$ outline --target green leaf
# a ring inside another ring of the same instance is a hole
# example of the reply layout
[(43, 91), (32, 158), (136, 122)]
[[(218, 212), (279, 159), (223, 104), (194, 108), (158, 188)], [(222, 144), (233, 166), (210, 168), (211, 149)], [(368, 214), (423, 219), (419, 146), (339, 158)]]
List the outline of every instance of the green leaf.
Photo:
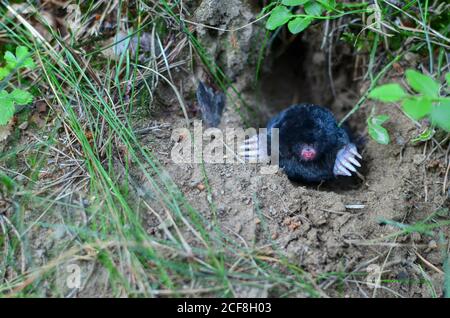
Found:
[(449, 72), (448, 73), (447, 72), (445, 76), (447, 84), (450, 88), (450, 72)]
[(336, 1), (334, 0), (318, 0), (318, 2), (322, 5), (323, 9), (328, 10), (326, 11), (330, 12), (334, 10), (335, 10), (336, 6)]
[(302, 17), (298, 17), (292, 20), (288, 23), (288, 27), (289, 31), (293, 34), (297, 34), (301, 32), (307, 28), (311, 23), (313, 20), (313, 18), (307, 17), (306, 18)]
[(310, 1), (311, 0), (282, 0), (282, 4), (288, 6), (295, 6), (302, 5)]
[(15, 109), (13, 100), (7, 92), (3, 90), (3, 91), (0, 92), (0, 125), (4, 125), (8, 124), (8, 123), (14, 115)]
[(7, 77), (10, 73), (10, 70), (5, 67), (6, 68), (0, 68), (0, 80), (2, 80)]
[(450, 132), (450, 100), (445, 100), (436, 105), (434, 105), (431, 112), (431, 120), (433, 124), (447, 131), (448, 132)]
[(417, 120), (418, 120), (426, 116), (431, 112), (432, 106), (432, 100), (427, 97), (410, 97), (412, 98), (407, 98), (403, 100), (402, 105), (405, 112), (413, 118)]
[(374, 116), (376, 117), (371, 117), (371, 124), (377, 125), (381, 125), (386, 122), (389, 118), (389, 115), (383, 114), (382, 115)]
[(14, 100), (13, 101), (19, 105), (25, 105), (31, 103), (33, 99), (33, 97), (29, 92), (19, 89), (15, 89), (10, 93), (10, 97)]
[(270, 30), (274, 30), (279, 27), (287, 23), (293, 16), (293, 15), (286, 6), (278, 6), (273, 9), (273, 10), (266, 24), (266, 28)]
[(6, 190), (11, 192), (12, 191), (14, 190), (15, 184), (13, 180), (8, 176), (0, 172), (0, 184), (2, 184), (5, 186)]
[(369, 98), (377, 100), (384, 102), (395, 102), (399, 101), (408, 96), (404, 90), (399, 84), (393, 83), (392, 84), (388, 84), (377, 87), (370, 92), (369, 94)]
[(439, 96), (440, 84), (431, 78), (415, 70), (410, 69), (405, 72), (407, 82), (415, 91), (424, 95), (428, 96), (432, 98), (438, 98)]
[(424, 142), (429, 140), (434, 136), (435, 132), (435, 130), (428, 127), (421, 133), (417, 136), (411, 140), (412, 144), (416, 144), (420, 142)]
[(16, 47), (16, 58), (17, 60), (21, 60), (27, 58), (29, 53), (28, 50), (28, 48), (24, 46), (20, 46)]
[(21, 67), (25, 67), (31, 69), (33, 69), (35, 66), (33, 59), (29, 56), (29, 52), (27, 47), (23, 46), (18, 46), (16, 49), (16, 59), (18, 63)]
[(336, 6), (336, 1), (334, 0), (328, 0), (324, 2), (328, 3), (329, 7), (333, 8), (333, 10)]
[(381, 144), (385, 145), (389, 144), (390, 140), (389, 134), (385, 128), (381, 126), (369, 126), (368, 129), (369, 135), (377, 142)]
[(367, 120), (368, 126), (368, 131), (370, 136), (377, 142), (385, 145), (389, 143), (390, 142), (390, 138), (388, 133), (386, 129), (380, 125), (390, 118), (386, 115), (378, 115), (380, 116), (371, 117)]
[(323, 8), (321, 4), (315, 1), (311, 1), (304, 5), (305, 11), (306, 13), (313, 16), (320, 16), (322, 12)]
[(4, 58), (7, 63), (7, 67), (10, 69), (14, 69), (16, 67), (17, 63), (17, 62), (16, 58), (12, 52), (8, 51), (6, 51), (4, 55)]
[(10, 51), (6, 51), (4, 57), (4, 58), (7, 63), (7, 68), (11, 70), (17, 67), (25, 67), (31, 69), (33, 69), (35, 66), (33, 59), (29, 56), (28, 48), (27, 48), (23, 46), (20, 46), (16, 48), (16, 56), (11, 52)]

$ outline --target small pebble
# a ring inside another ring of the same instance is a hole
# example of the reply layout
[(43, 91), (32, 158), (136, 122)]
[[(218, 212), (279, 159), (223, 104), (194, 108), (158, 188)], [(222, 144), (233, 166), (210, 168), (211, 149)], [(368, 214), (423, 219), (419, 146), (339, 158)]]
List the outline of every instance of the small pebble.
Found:
[(436, 249), (438, 246), (435, 240), (431, 240), (428, 244), (428, 248), (432, 249)]
[(17, 127), (20, 128), (18, 129), (24, 130), (28, 127), (28, 123), (29, 122), (25, 121)]
[(348, 204), (350, 205), (345, 205), (345, 208), (348, 209), (364, 209), (365, 207), (365, 205), (361, 204)]

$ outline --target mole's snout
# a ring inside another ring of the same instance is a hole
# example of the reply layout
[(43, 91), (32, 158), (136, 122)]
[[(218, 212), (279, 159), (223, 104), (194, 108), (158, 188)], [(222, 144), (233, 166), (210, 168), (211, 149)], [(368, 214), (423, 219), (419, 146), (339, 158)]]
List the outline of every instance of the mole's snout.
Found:
[(316, 150), (312, 147), (310, 146), (307, 146), (303, 147), (300, 153), (300, 155), (302, 159), (307, 161), (312, 160), (314, 160), (317, 154)]

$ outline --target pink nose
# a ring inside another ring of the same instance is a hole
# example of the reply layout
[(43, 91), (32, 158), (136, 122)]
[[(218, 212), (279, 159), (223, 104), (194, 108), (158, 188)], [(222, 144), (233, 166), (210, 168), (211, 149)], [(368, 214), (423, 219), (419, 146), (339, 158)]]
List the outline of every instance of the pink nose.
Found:
[(316, 151), (313, 148), (307, 147), (303, 149), (302, 149), (301, 153), (301, 157), (306, 160), (310, 160), (314, 159), (316, 155)]

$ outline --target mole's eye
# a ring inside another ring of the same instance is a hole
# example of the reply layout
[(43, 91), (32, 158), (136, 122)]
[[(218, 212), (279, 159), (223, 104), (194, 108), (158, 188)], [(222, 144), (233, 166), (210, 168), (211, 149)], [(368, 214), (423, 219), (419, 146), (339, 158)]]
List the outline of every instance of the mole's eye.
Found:
[(303, 146), (300, 151), (300, 155), (301, 159), (308, 161), (309, 160), (314, 160), (317, 154), (316, 149), (311, 146)]

